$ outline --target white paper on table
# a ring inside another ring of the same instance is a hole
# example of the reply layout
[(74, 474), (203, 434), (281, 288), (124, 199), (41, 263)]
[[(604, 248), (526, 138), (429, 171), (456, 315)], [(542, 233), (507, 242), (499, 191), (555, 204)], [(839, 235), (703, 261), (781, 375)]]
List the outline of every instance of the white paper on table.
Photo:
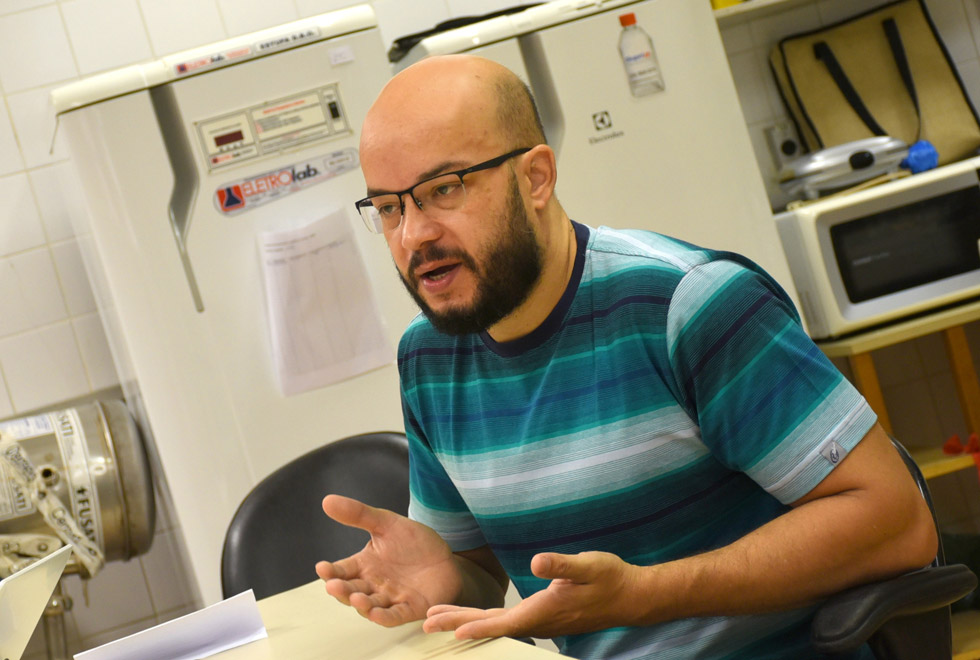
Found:
[(170, 660), (197, 660), (268, 636), (252, 590), (249, 590), (203, 609), (129, 636), (74, 655), (74, 660)]
[(288, 396), (332, 384), (388, 364), (394, 360), (394, 352), (386, 336), (377, 301), (367, 276), (367, 271), (356, 245), (347, 217), (341, 210), (301, 228), (263, 233), (259, 236), (260, 255), (264, 276), (273, 357), (282, 393)]

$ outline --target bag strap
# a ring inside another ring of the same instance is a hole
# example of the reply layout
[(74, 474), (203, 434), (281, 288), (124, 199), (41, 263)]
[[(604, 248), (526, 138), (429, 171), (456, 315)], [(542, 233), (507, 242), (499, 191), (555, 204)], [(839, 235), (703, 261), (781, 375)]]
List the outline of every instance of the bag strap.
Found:
[[(888, 135), (873, 116), (850, 81), (827, 42), (821, 41), (814, 44), (814, 54), (817, 59), (824, 63), (829, 73), (849, 104), (873, 135), (880, 136)], [(916, 89), (899, 29), (896, 21), (891, 17), (883, 20), (882, 25), (894, 60), (906, 89), (914, 105), (919, 124), (916, 139), (921, 135), (922, 119)]]
[(917, 115), (919, 115), (921, 125), (921, 116), (917, 94), (915, 86), (899, 29), (897, 23), (894, 18), (888, 18), (883, 21), (882, 25), (888, 40), (890, 48), (903, 81), (916, 109)]
[(883, 128), (876, 121), (851, 83), (828, 44), (823, 41), (814, 43), (814, 54), (817, 59), (824, 63), (829, 73), (849, 104), (873, 135), (880, 136), (887, 135)]

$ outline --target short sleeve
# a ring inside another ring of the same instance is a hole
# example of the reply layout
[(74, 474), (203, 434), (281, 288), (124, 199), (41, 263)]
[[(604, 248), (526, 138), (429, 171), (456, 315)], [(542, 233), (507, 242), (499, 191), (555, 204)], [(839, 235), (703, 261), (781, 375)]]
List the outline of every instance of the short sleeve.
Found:
[(703, 440), (715, 457), (728, 467), (745, 473), (778, 499), (787, 504), (805, 495), (830, 473), (876, 422), (876, 416), (861, 396), (806, 334), (791, 303), (779, 286), (764, 274), (732, 260), (717, 260), (696, 267), (684, 275), (673, 294), (668, 314), (667, 337), (669, 358), (682, 404), (699, 425)]

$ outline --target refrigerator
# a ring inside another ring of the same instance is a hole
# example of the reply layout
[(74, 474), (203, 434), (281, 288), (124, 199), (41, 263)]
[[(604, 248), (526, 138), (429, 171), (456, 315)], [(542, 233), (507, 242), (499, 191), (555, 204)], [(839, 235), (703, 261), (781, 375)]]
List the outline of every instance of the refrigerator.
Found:
[(383, 237), (367, 233), (352, 205), (366, 190), (358, 165), (359, 130), (365, 112), (392, 73), (372, 8), (361, 4), (93, 77), (53, 91), (52, 100), (70, 153), (72, 176), (64, 183), (73, 208), (73, 222), (127, 400), (149, 440), (154, 466), (181, 535), (192, 578), (204, 603), (219, 601), (221, 548), (228, 523), (245, 494), (271, 471), (315, 447), (356, 433), (403, 429), (394, 359), (398, 336), (417, 310), (399, 282)]
[(699, 0), (558, 0), (423, 37), (392, 65), (399, 71), (426, 56), (467, 52), (492, 59), (511, 69), (529, 85), (535, 96), (548, 140), (558, 156), (557, 197), (572, 219), (594, 226), (649, 229), (707, 247), (739, 252), (761, 264), (791, 295), (795, 294), (710, 2)]

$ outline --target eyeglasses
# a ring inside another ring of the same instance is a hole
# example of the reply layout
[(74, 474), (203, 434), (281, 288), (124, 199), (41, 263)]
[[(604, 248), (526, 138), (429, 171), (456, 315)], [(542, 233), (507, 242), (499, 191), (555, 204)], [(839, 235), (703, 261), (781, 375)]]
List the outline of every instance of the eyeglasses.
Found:
[(438, 218), (441, 212), (457, 210), (465, 203), (466, 193), (463, 177), (468, 174), (497, 167), (511, 158), (528, 152), (531, 148), (520, 148), (489, 160), (467, 168), (441, 174), (419, 182), (406, 190), (369, 196), (356, 202), (355, 205), (367, 228), (374, 233), (381, 233), (397, 228), (401, 222), (405, 211), (404, 196), (409, 195), (418, 208), (434, 218)]

